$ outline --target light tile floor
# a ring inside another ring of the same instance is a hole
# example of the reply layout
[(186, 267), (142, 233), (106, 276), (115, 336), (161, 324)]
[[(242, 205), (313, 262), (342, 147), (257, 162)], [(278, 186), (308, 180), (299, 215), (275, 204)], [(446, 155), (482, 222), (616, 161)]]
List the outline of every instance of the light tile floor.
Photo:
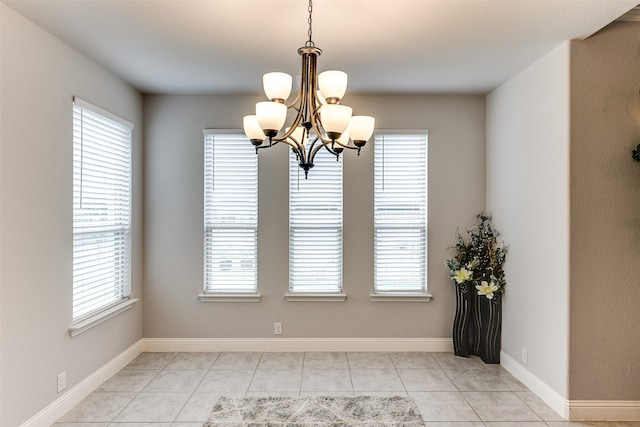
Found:
[(581, 427), (640, 427), (640, 423), (584, 423), (566, 422), (524, 386), (499, 365), (486, 365), (478, 358), (460, 358), (448, 353), (384, 353), (350, 352), (264, 353), (245, 352), (241, 353), (143, 353), (102, 385), (59, 420), (54, 427), (202, 427), (219, 396), (300, 396), (319, 395), (346, 396), (363, 395), (382, 396), (409, 395), (415, 399), (427, 427)]

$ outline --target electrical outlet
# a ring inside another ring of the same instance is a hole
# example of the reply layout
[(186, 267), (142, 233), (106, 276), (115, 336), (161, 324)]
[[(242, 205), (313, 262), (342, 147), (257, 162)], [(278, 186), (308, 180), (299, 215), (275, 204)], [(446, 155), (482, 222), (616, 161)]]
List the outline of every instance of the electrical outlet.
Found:
[(528, 364), (528, 351), (527, 349), (523, 347), (521, 356), (522, 362), (523, 363), (526, 365)]
[(57, 377), (57, 392), (59, 393), (63, 391), (66, 387), (66, 372), (61, 372)]
[(282, 335), (282, 323), (280, 322), (275, 322), (274, 325), (274, 335)]

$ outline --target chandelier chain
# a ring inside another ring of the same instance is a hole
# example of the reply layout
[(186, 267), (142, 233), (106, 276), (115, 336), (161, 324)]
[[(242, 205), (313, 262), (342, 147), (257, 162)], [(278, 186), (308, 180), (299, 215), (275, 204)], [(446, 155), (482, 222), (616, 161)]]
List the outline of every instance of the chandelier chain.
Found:
[(312, 40), (312, 13), (313, 7), (312, 0), (309, 0), (308, 10), (309, 14), (308, 21), (308, 34), (309, 38), (308, 40), (305, 44), (306, 47), (315, 47), (315, 45), (313, 41)]

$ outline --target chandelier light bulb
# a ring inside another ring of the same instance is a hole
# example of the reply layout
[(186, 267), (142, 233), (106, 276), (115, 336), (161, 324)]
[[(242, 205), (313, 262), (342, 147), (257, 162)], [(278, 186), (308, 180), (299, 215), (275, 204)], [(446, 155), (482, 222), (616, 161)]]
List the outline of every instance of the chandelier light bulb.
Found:
[(337, 104), (346, 92), (347, 84), (347, 74), (341, 71), (331, 70), (323, 72), (318, 75), (318, 81), (319, 89), (323, 98), (330, 104)]
[(263, 75), (263, 86), (266, 96), (270, 100), (284, 103), (291, 93), (292, 85), (292, 76), (288, 74), (280, 72), (271, 72)]
[(248, 115), (243, 117), (243, 125), (244, 131), (246, 135), (250, 140), (255, 141), (262, 141), (265, 135), (264, 135), (263, 131), (258, 122), (256, 115)]
[(366, 142), (370, 139), (373, 133), (375, 125), (375, 118), (368, 116), (352, 116), (348, 128), (349, 135), (350, 135), (354, 142), (357, 141), (362, 141)]
[(352, 108), (347, 106), (334, 104), (328, 104), (322, 106), (320, 110), (320, 119), (329, 139), (333, 140), (337, 140), (348, 127), (352, 112)]
[(265, 101), (267, 102), (260, 102), (256, 104), (256, 112), (257, 120), (265, 135), (269, 137), (275, 137), (279, 131), (283, 126), (286, 120), (287, 112), (287, 106), (282, 103)]

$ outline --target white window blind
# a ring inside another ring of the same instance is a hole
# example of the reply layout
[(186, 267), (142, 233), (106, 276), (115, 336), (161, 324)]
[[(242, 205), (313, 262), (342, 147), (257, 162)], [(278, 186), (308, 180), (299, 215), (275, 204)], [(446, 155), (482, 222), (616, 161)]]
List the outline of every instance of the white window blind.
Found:
[(257, 236), (258, 214), (258, 158), (253, 147), (244, 134), (220, 133), (205, 129), (204, 202), (205, 241), (204, 256), (204, 293), (257, 293)]
[(338, 293), (342, 291), (342, 221), (343, 197), (342, 184), (343, 168), (342, 157), (339, 161), (327, 151), (323, 149), (318, 152), (314, 160), (315, 165), (309, 172), (308, 179), (304, 180), (304, 172), (299, 166), (295, 155), (290, 149), (289, 168), (289, 290), (293, 293)]
[(393, 292), (426, 292), (427, 204), (427, 134), (377, 134), (375, 138), (374, 159), (375, 166), (374, 203), (374, 289), (376, 293)]
[(109, 308), (129, 297), (130, 289), (130, 229), (131, 207), (131, 137), (133, 124), (74, 97), (73, 110), (73, 321), (77, 322)]

